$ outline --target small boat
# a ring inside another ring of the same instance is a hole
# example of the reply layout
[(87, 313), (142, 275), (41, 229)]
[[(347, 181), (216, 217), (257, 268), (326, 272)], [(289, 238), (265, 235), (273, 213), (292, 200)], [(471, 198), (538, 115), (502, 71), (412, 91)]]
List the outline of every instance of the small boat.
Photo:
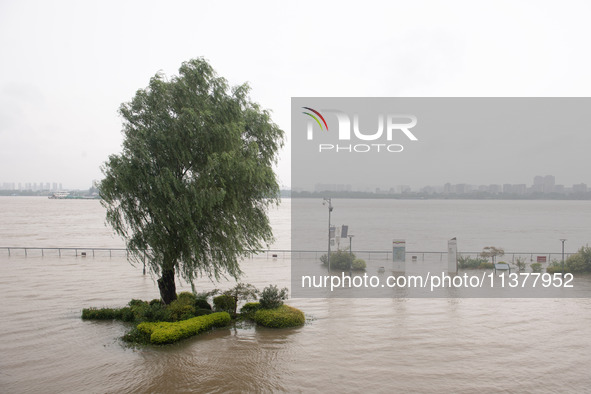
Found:
[(70, 194), (69, 192), (61, 191), (59, 192), (55, 192), (51, 194), (48, 198), (51, 199), (66, 199)]

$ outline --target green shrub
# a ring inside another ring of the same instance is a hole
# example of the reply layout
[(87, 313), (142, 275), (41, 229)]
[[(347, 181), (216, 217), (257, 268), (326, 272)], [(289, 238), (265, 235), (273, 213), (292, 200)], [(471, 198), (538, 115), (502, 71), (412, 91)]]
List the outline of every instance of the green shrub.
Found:
[(515, 260), (514, 264), (516, 267), (518, 271), (524, 271), (526, 267), (526, 259), (522, 257), (517, 257)]
[(82, 319), (102, 320), (106, 320), (121, 319), (121, 310), (116, 308), (96, 308), (92, 307), (90, 308), (86, 308), (82, 310)]
[(486, 262), (481, 262), (478, 267), (480, 269), (494, 269), (494, 264), (490, 262), (484, 261)]
[(82, 314), (82, 319), (109, 320), (115, 319), (130, 322), (170, 322), (188, 319), (197, 316), (207, 315), (212, 312), (210, 304), (205, 300), (196, 298), (192, 293), (184, 292), (178, 295), (176, 300), (168, 306), (162, 303), (159, 299), (155, 299), (149, 302), (133, 299), (128, 304), (128, 306), (121, 308), (93, 308), (83, 309)]
[(122, 320), (130, 322), (131, 321), (142, 321), (146, 320), (146, 316), (149, 312), (148, 311), (152, 308), (148, 302), (140, 300), (134, 299), (128, 303), (128, 307), (121, 309), (122, 315)]
[(177, 298), (166, 307), (169, 318), (172, 321), (176, 321), (188, 319), (194, 317), (196, 309), (193, 304), (193, 300), (185, 298)]
[(591, 272), (591, 247), (582, 247), (577, 253), (570, 256), (565, 260), (565, 271), (573, 273), (584, 272)]
[(211, 311), (212, 309), (211, 305), (207, 302), (207, 300), (203, 298), (196, 298), (194, 305), (196, 309), (207, 309)]
[(488, 260), (484, 258), (480, 258), (478, 257), (474, 258), (467, 256), (463, 256), (459, 255), (457, 260), (458, 262), (458, 268), (465, 269), (476, 269), (481, 268), (481, 265), (483, 265), (488, 262)]
[(137, 327), (134, 327), (129, 331), (122, 336), (122, 338), (125, 342), (137, 344), (149, 344), (150, 342), (150, 335), (144, 332), (137, 329)]
[(131, 307), (125, 307), (120, 309), (120, 320), (127, 322), (132, 322), (138, 320), (134, 311)]
[(216, 312), (223, 312), (234, 313), (236, 306), (236, 301), (234, 297), (229, 295), (221, 295), (213, 298), (214, 307)]
[(154, 299), (149, 302), (150, 306), (154, 306), (159, 304), (160, 305), (164, 305), (164, 303), (159, 299)]
[(354, 270), (365, 270), (366, 268), (366, 264), (365, 260), (361, 259), (355, 259), (354, 261), (353, 259), (352, 268)]
[(227, 312), (219, 312), (176, 322), (148, 322), (140, 323), (136, 328), (145, 335), (150, 335), (150, 342), (156, 344), (164, 344), (176, 342), (180, 340), (200, 333), (214, 327), (222, 327), (230, 323), (231, 319)]
[(234, 300), (234, 308), (232, 311), (228, 311), (234, 316), (236, 315), (236, 311), (237, 305), (241, 302), (247, 302), (251, 300), (256, 300), (259, 293), (259, 291), (256, 287), (251, 284), (237, 283), (234, 287), (223, 292), (223, 295), (231, 296)]
[(199, 308), (195, 310), (195, 316), (199, 316), (211, 314), (214, 312), (211, 309)]
[(278, 307), (283, 304), (283, 300), (287, 299), (288, 293), (288, 289), (286, 288), (279, 290), (276, 285), (272, 285), (263, 289), (259, 302), (261, 309), (273, 309)]
[(541, 272), (542, 268), (542, 264), (540, 263), (534, 263), (530, 264), (530, 266), (532, 268), (532, 272), (537, 273)]
[(140, 306), (144, 304), (147, 304), (147, 302), (142, 300), (136, 299), (132, 299), (128, 304), (129, 307)]
[(182, 292), (177, 295), (177, 300), (184, 304), (190, 304), (194, 305), (196, 301), (196, 297), (193, 293), (189, 292)]
[(305, 323), (305, 317), (303, 312), (296, 308), (286, 305), (281, 305), (280, 307), (273, 309), (260, 309), (255, 312), (254, 319), (256, 323), (266, 327), (275, 328), (281, 328), (294, 327), (302, 325)]
[[(349, 270), (352, 266), (355, 259), (355, 255), (346, 250), (340, 249), (330, 253), (330, 265), (331, 269)], [(328, 261), (327, 254), (325, 254), (320, 257), (320, 261), (325, 265), (328, 265)]]
[(254, 315), (256, 311), (260, 309), (260, 303), (258, 302), (249, 302), (251, 303), (246, 303), (241, 309), (240, 311), (241, 315), (247, 318), (254, 319)]
[[(561, 263), (553, 262), (553, 263), (549, 265), (546, 269), (546, 272), (551, 274), (558, 273), (562, 273), (562, 267)], [(566, 272), (566, 268), (565, 266), (565, 270)]]

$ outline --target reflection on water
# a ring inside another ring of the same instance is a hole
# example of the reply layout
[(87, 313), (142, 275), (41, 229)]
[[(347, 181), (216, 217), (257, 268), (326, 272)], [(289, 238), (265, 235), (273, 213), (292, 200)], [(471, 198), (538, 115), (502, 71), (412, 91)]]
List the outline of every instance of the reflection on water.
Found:
[[(310, 320), (304, 327), (285, 330), (266, 329), (245, 325), (217, 330), (165, 347), (128, 348), (118, 339), (128, 327), (120, 322), (89, 322), (80, 320), (81, 309), (90, 306), (122, 306), (132, 298), (152, 299), (158, 297), (157, 287), (150, 275), (142, 276), (140, 267), (131, 267), (123, 257), (0, 256), (0, 288), (2, 292), (0, 343), (0, 392), (226, 392), (230, 391), (427, 392), (586, 392), (591, 385), (591, 300), (582, 299), (293, 299), (288, 302), (304, 311)], [(55, 207), (36, 200), (23, 199), (39, 217), (24, 216), (9, 230), (0, 228), (2, 239), (11, 232), (11, 244), (30, 245), (29, 237), (48, 246), (76, 245), (117, 246), (118, 241), (102, 229), (101, 208), (90, 205)], [(290, 260), (256, 258), (244, 262), (245, 281), (262, 288), (272, 283), (288, 287), (290, 279)], [(57, 217), (62, 209), (73, 211), (50, 229), (36, 229), (35, 222), (50, 223), (46, 216)], [(230, 287), (231, 283), (213, 284), (203, 278), (196, 283), (199, 289)], [(6, 200), (0, 199), (0, 217), (19, 216), (14, 212), (6, 212)], [(274, 213), (274, 219), (288, 223), (288, 209)], [(87, 226), (101, 234), (93, 236), (80, 232)], [(85, 219), (82, 225), (76, 211)]]

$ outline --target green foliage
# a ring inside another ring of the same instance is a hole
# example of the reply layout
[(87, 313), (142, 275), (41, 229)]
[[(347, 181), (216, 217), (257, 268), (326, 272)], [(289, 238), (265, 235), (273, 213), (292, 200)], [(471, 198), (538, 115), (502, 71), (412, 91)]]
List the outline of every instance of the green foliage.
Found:
[(175, 299), (175, 272), (189, 282), (202, 275), (217, 279), (228, 274), (237, 279), (241, 273), (238, 261), (261, 249), (274, 238), (266, 211), (269, 206), (279, 202), (279, 188), (273, 168), (279, 148), (283, 145), (283, 131), (271, 121), (268, 111), (263, 110), (248, 97), (249, 87), (245, 84), (231, 89), (225, 79), (218, 77), (212, 67), (203, 59), (194, 59), (182, 64), (178, 76), (167, 78), (161, 74), (156, 74), (145, 89), (138, 90), (130, 102), (122, 104), (119, 112), (123, 119), (123, 151), (119, 154), (111, 155), (102, 168), (105, 177), (98, 186), (106, 212), (106, 220), (125, 241), (132, 261), (145, 261), (152, 272), (161, 276), (158, 282), (162, 299), (167, 305)]
[(530, 264), (531, 269), (532, 267), (532, 272), (537, 273), (541, 272), (542, 270), (542, 264), (537, 262), (535, 263)]
[(150, 335), (145, 332), (138, 330), (136, 326), (129, 331), (125, 333), (122, 337), (122, 339), (126, 342), (134, 344), (149, 344), (150, 342)]
[(231, 314), (235, 313), (236, 307), (236, 301), (233, 296), (222, 294), (224, 295), (217, 296), (213, 298), (214, 306), (216, 312), (220, 312), (222, 311), (227, 312)]
[(231, 289), (224, 291), (225, 292), (222, 294), (233, 297), (234, 301), (234, 309), (230, 312), (234, 315), (236, 315), (236, 310), (238, 303), (251, 300), (256, 300), (259, 293), (259, 290), (254, 286), (250, 284), (239, 283)]
[(231, 320), (230, 315), (226, 312), (219, 312), (197, 317), (186, 320), (175, 322), (147, 322), (141, 323), (137, 326), (137, 330), (144, 334), (150, 336), (150, 342), (154, 344), (166, 344), (176, 342), (180, 340), (200, 333), (214, 327), (222, 327), (228, 325)]
[(273, 309), (278, 307), (283, 304), (283, 300), (287, 299), (288, 295), (288, 289), (286, 288), (279, 290), (276, 285), (272, 285), (265, 288), (261, 294), (259, 302), (261, 309)]
[(256, 302), (250, 302), (252, 303), (247, 303), (241, 308), (240, 312), (242, 316), (250, 319), (254, 319), (254, 315), (260, 308), (260, 303)]
[[(343, 249), (339, 249), (336, 251), (331, 251), (330, 258), (330, 265), (331, 269), (349, 270), (352, 266), (356, 258), (355, 254), (351, 253), (347, 250)], [(328, 265), (328, 259), (326, 253), (319, 258), (323, 265)]]
[(199, 308), (198, 307), (195, 311), (194, 315), (196, 316), (200, 316), (210, 314), (213, 312), (211, 309)]
[(566, 269), (567, 272), (575, 273), (584, 272), (591, 272), (591, 247), (585, 246), (581, 247), (577, 253), (569, 256), (565, 261)]
[(166, 307), (169, 318), (165, 320), (172, 321), (176, 321), (183, 320), (191, 318), (195, 316), (196, 309), (192, 301), (186, 298), (182, 300), (177, 298)]
[(485, 269), (494, 268), (493, 264), (488, 262), (488, 260), (484, 258), (473, 258), (469, 256), (463, 256), (459, 255), (457, 260), (458, 262), (458, 268), (465, 269)]
[[(591, 272), (591, 246), (584, 246), (579, 249), (577, 253), (569, 255), (564, 262), (564, 272), (576, 273), (579, 272)], [(563, 266), (562, 261), (555, 260), (546, 268), (546, 272), (553, 274), (554, 273), (561, 273), (563, 270)]]
[(121, 309), (115, 308), (96, 308), (92, 307), (90, 308), (86, 308), (82, 310), (82, 319), (93, 320), (106, 320), (121, 319)]
[[(564, 273), (574, 273), (591, 272), (591, 247), (587, 246), (584, 246), (579, 249), (577, 253), (568, 256), (564, 262)], [(563, 273), (563, 265), (561, 261), (554, 261), (547, 267), (546, 272), (551, 273)]]
[(196, 300), (196, 296), (193, 293), (189, 292), (182, 292), (177, 295), (177, 300), (185, 304), (195, 304)]
[(135, 322), (148, 321), (168, 321), (172, 320), (168, 309), (166, 305), (161, 302), (155, 303), (150, 302), (150, 307), (144, 311), (144, 315), (137, 318)]
[(526, 268), (526, 259), (522, 257), (517, 257), (514, 262), (514, 264), (518, 271), (524, 271)]
[(157, 304), (163, 305), (162, 301), (159, 299), (154, 299), (149, 302), (150, 306), (153, 306)]
[(550, 263), (546, 269), (546, 272), (552, 274), (557, 273), (561, 273), (562, 271), (562, 266), (561, 262), (555, 261), (554, 260), (551, 264)]
[(254, 316), (256, 323), (266, 327), (275, 328), (283, 328), (299, 326), (305, 324), (305, 317), (303, 312), (296, 308), (286, 305), (282, 305), (274, 309), (259, 309)]
[(197, 299), (192, 293), (185, 292), (179, 294), (176, 300), (169, 305), (165, 305), (159, 300), (153, 300), (149, 302), (138, 300), (131, 300), (126, 307), (120, 308), (93, 308), (83, 309), (82, 314), (82, 319), (108, 320), (115, 319), (134, 323), (144, 322), (169, 321), (169, 322), (182, 320), (211, 313), (211, 306), (205, 301)]
[(196, 298), (195, 303), (196, 304), (194, 304), (197, 309), (203, 309), (210, 310), (211, 312), (212, 308), (211, 305), (208, 303), (206, 299), (200, 298)]
[(366, 264), (365, 260), (361, 259), (354, 259), (352, 265), (352, 269), (355, 270), (365, 270), (366, 268)]

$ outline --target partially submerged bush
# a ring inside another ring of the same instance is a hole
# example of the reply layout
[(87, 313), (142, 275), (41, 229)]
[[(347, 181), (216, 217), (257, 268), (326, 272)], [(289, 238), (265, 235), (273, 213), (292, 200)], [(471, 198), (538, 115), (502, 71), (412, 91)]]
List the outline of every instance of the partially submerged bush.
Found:
[(532, 267), (532, 272), (537, 273), (538, 273), (542, 271), (542, 264), (540, 263), (534, 263), (530, 264), (531, 269)]
[(565, 261), (565, 271), (573, 273), (586, 272), (591, 272), (591, 247), (585, 246), (581, 247), (577, 253), (569, 256)]
[[(558, 273), (562, 273), (563, 269), (562, 267), (562, 263), (557, 261), (553, 261), (546, 269), (546, 272), (551, 274)], [(565, 270), (566, 272), (566, 267)]]
[(195, 304), (196, 300), (196, 296), (193, 293), (189, 292), (182, 292), (177, 295), (177, 301), (179, 301), (183, 303), (184, 304)]
[(354, 261), (353, 259), (352, 268), (354, 270), (365, 270), (366, 268), (366, 264), (365, 260), (361, 259), (355, 259)]
[(212, 306), (209, 304), (205, 298), (196, 298), (195, 303), (196, 304), (194, 304), (197, 309), (207, 309), (211, 311), (212, 310)]
[(524, 271), (526, 268), (526, 259), (522, 257), (517, 257), (515, 260), (514, 264), (516, 267), (518, 271)]
[(242, 316), (250, 319), (254, 319), (254, 315), (260, 308), (260, 303), (258, 302), (249, 302), (251, 303), (247, 303), (241, 308), (240, 312)]
[[(349, 270), (352, 266), (356, 257), (355, 255), (346, 250), (342, 249), (338, 249), (337, 251), (331, 252), (330, 257), (330, 265), (331, 269)], [(328, 265), (328, 258), (326, 253), (319, 258), (323, 265)]]
[(216, 312), (224, 312), (233, 313), (236, 309), (236, 301), (234, 297), (229, 295), (224, 294), (213, 298), (214, 306)]
[(147, 322), (141, 323), (137, 326), (137, 330), (144, 334), (150, 336), (150, 342), (154, 344), (163, 344), (172, 343), (180, 340), (200, 333), (214, 327), (223, 327), (230, 323), (231, 319), (227, 312), (218, 312), (207, 315), (196, 317), (186, 320), (175, 322)]
[(211, 313), (211, 307), (206, 301), (197, 299), (192, 293), (184, 292), (178, 295), (177, 299), (167, 306), (157, 299), (148, 302), (135, 299), (131, 300), (126, 307), (120, 308), (91, 308), (83, 309), (82, 314), (82, 319), (109, 320), (115, 319), (130, 322), (138, 322), (174, 321), (185, 320), (194, 317)]
[(96, 308), (92, 307), (90, 308), (86, 308), (82, 310), (82, 319), (102, 320), (106, 320), (121, 319), (121, 308)]
[(459, 255), (457, 260), (458, 262), (458, 268), (465, 269), (493, 268), (495, 266), (488, 262), (487, 258), (478, 258), (480, 257), (473, 258), (469, 256), (463, 256)]
[(283, 300), (287, 299), (288, 293), (288, 289), (286, 288), (279, 290), (276, 285), (272, 285), (265, 288), (261, 294), (259, 302), (261, 309), (273, 309), (278, 307), (283, 304)]
[(168, 305), (166, 309), (169, 316), (169, 321), (174, 321), (185, 320), (190, 318), (195, 317), (196, 310), (193, 304), (194, 300), (190, 300), (186, 298), (178, 298), (172, 302)]
[(294, 327), (302, 325), (305, 323), (305, 317), (303, 312), (296, 308), (286, 305), (282, 305), (274, 309), (260, 309), (255, 312), (254, 319), (256, 323), (266, 327), (275, 328), (281, 328)]
[(233, 310), (228, 312), (235, 316), (236, 314), (238, 303), (243, 302), (247, 302), (251, 300), (256, 300), (259, 293), (259, 291), (256, 287), (251, 284), (237, 283), (234, 287), (223, 292), (224, 295), (233, 297), (234, 301), (234, 306)]

